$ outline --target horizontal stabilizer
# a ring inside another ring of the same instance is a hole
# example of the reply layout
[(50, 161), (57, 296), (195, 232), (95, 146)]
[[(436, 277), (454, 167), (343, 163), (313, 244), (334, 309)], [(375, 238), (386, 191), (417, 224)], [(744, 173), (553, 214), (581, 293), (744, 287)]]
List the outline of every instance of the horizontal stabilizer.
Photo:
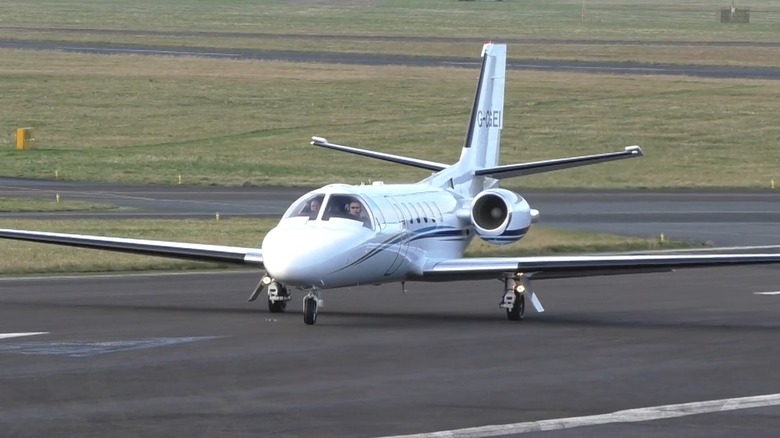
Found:
[(417, 159), (396, 155), (378, 152), (330, 143), (327, 139), (320, 137), (312, 137), (311, 145), (313, 145), (354, 154), (378, 159), (411, 166), (433, 171), (440, 171), (448, 167), (447, 165), (430, 161)]
[(488, 176), (497, 179), (503, 179), (553, 171), (563, 169), (596, 164), (623, 159), (639, 157), (644, 156), (640, 146), (627, 146), (624, 151), (567, 158), (508, 165), (479, 169), (475, 171), (475, 175), (480, 176)]

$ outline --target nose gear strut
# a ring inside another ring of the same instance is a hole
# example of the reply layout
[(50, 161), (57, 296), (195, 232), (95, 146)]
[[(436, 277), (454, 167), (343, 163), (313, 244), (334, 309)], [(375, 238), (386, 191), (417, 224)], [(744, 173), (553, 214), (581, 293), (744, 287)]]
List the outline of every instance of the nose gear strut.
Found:
[(288, 300), (289, 302), (292, 298), (285, 285), (276, 281), (271, 277), (269, 275), (265, 274), (260, 281), (250, 296), (248, 301), (251, 302), (255, 301), (263, 290), (267, 287), (268, 301), (268, 308), (271, 313), (280, 313), (285, 311)]

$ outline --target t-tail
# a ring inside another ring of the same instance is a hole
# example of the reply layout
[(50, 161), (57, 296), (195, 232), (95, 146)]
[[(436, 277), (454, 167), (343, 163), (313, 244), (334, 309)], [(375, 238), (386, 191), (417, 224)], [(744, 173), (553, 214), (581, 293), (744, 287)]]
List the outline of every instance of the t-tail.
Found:
[(498, 180), (485, 175), (475, 175), (478, 170), (496, 167), (499, 161), (501, 132), (504, 120), (504, 102), (506, 71), (506, 44), (487, 43), (483, 46), (481, 67), (464, 144), (458, 162), (431, 178), (432, 184), (448, 186), (464, 195), (472, 197), (484, 190), (498, 186)]
[(501, 132), (505, 123), (504, 103), (507, 55), (506, 44), (487, 43), (483, 46), (481, 67), (465, 140), (459, 161), (451, 165), (330, 143), (323, 137), (312, 137), (312, 144), (318, 146), (420, 168), (435, 172), (431, 177), (424, 179), (422, 183), (450, 189), (466, 197), (474, 197), (485, 190), (498, 187), (499, 180), (622, 159), (643, 156), (642, 150), (637, 146), (626, 146), (623, 151), (499, 166)]

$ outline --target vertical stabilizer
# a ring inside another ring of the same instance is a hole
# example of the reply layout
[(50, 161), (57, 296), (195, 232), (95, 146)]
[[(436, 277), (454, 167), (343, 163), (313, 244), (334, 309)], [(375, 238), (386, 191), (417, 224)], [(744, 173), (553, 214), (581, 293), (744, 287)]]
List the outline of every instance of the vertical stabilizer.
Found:
[(506, 59), (506, 44), (486, 43), (482, 50), (482, 64), (466, 136), (460, 159), (456, 164), (435, 176), (435, 183), (448, 185), (464, 195), (473, 196), (485, 189), (497, 185), (497, 181), (490, 178), (474, 175), (475, 170), (497, 166), (499, 159), (501, 130), (503, 126)]

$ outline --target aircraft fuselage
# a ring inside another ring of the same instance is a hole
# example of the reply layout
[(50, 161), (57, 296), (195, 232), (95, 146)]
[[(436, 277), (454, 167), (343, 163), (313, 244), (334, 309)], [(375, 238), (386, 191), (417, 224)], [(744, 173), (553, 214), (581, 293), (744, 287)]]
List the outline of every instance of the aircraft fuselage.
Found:
[[(416, 184), (400, 185), (370, 185), (356, 186), (333, 184), (313, 191), (303, 196), (291, 206), (277, 226), (268, 233), (262, 244), (266, 270), (273, 278), (288, 285), (306, 288), (332, 288), (363, 284), (374, 284), (403, 281), (422, 275), (422, 267), (426, 260), (461, 257), (475, 233), (468, 216), (469, 208), (468, 200), (449, 190)], [(364, 211), (363, 221), (352, 218), (342, 211), (350, 201), (360, 203)], [(319, 197), (322, 208), (315, 214), (305, 210), (306, 202)]]

